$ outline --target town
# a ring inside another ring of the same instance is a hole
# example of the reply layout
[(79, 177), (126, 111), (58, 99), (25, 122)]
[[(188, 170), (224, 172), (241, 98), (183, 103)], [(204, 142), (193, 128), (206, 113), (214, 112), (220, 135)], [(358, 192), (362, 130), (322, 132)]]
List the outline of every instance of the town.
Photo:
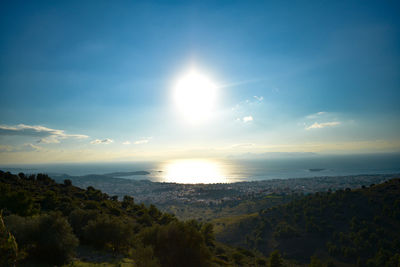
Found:
[(168, 183), (152, 182), (148, 180), (138, 180), (119, 178), (113, 178), (112, 175), (99, 175), (71, 176), (65, 175), (52, 175), (56, 181), (61, 182), (66, 179), (71, 180), (74, 185), (82, 188), (86, 188), (92, 186), (101, 190), (111, 196), (117, 196), (121, 199), (125, 195), (133, 196), (136, 203), (153, 204), (163, 206), (169, 205), (201, 203), (207, 205), (218, 205), (224, 202), (258, 198), (272, 194), (277, 195), (290, 195), (294, 194), (299, 195), (321, 192), (341, 190), (348, 188), (359, 188), (373, 184), (377, 184), (396, 177), (400, 177), (400, 174), (353, 175), (349, 176), (345, 176), (302, 178), (278, 179), (246, 182), (228, 183), (204, 184), (188, 184)]

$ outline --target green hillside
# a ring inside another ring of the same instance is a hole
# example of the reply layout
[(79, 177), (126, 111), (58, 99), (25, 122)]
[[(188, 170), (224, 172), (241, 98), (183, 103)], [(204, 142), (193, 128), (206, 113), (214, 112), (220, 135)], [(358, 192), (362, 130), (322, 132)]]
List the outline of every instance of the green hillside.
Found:
[(258, 266), (266, 263), (266, 259), (244, 249), (230, 247), (214, 241), (213, 225), (206, 223), (200, 223), (194, 220), (180, 221), (170, 214), (161, 212), (153, 205), (147, 206), (135, 203), (134, 197), (126, 196), (120, 202), (116, 196), (110, 196), (92, 187), (84, 189), (73, 186), (70, 180), (65, 180), (63, 184), (59, 184), (45, 174), (40, 174), (27, 176), (21, 173), (17, 175), (0, 172), (0, 209), (3, 213), (0, 217), (0, 266), (47, 266), (71, 264), (67, 266), (231, 266), (235, 265)]
[(245, 246), (249, 249), (254, 249), (268, 255), (275, 250), (279, 250), (285, 258), (301, 263), (309, 262), (313, 255), (334, 266), (345, 266), (349, 265), (366, 266), (400, 266), (400, 179), (394, 179), (381, 184), (354, 190), (347, 189), (334, 192), (318, 193), (296, 200), (286, 204), (262, 210), (257, 214), (227, 218), (222, 218), (215, 221), (218, 240), (232, 244)]
[(341, 266), (400, 267), (400, 179), (393, 179), (384, 183), (354, 190), (349, 189), (314, 194), (306, 196), (287, 196), (284, 201), (276, 196), (253, 200), (238, 203), (237, 210), (232, 207), (210, 223), (199, 222), (195, 220), (181, 221), (171, 214), (162, 212), (153, 205), (147, 206), (135, 202), (133, 197), (125, 196), (121, 201), (115, 196), (110, 196), (90, 186), (86, 189), (74, 187), (69, 179), (60, 184), (44, 174), (30, 175), (5, 173), (0, 171), (0, 251), (0, 266), (52, 266), (56, 265), (83, 266), (268, 266)]

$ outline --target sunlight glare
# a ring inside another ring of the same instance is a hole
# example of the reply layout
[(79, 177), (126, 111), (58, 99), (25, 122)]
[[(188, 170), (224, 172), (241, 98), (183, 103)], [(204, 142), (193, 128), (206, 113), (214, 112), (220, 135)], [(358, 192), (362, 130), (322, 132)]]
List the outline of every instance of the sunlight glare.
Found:
[(188, 121), (192, 123), (196, 123), (203, 122), (210, 118), (215, 104), (217, 92), (217, 88), (213, 82), (209, 78), (194, 70), (192, 70), (178, 80), (174, 88), (173, 94), (174, 102), (180, 114)]
[(187, 183), (224, 183), (228, 182), (224, 174), (220, 165), (215, 162), (207, 160), (178, 160), (167, 164), (166, 169), (166, 177), (165, 175), (166, 182)]

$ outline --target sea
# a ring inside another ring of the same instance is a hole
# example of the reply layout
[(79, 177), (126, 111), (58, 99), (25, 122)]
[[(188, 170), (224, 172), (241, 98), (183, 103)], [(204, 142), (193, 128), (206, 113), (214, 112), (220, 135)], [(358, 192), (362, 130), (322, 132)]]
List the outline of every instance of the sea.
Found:
[[(244, 181), (256, 181), (274, 179), (335, 176), (342, 176), (372, 174), (400, 174), (400, 152), (390, 154), (337, 155), (288, 156), (247, 159), (224, 158), (220, 159), (177, 159), (165, 161), (143, 162), (134, 161), (130, 162), (73, 163), (41, 164), (26, 164), (0, 165), (0, 170), (15, 173), (23, 172), (27, 174), (44, 173), (51, 175), (66, 174), (72, 176), (82, 176), (92, 174), (99, 174), (120, 173), (115, 178), (120, 178), (140, 180), (147, 179), (154, 182), (199, 183), (216, 183), (223, 182), (230, 183)], [(129, 172), (148, 171), (148, 175), (129, 175)]]

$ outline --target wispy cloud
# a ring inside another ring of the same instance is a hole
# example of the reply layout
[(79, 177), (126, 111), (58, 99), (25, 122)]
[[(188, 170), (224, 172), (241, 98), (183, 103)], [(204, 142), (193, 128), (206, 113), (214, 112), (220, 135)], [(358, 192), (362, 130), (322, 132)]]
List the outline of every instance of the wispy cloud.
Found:
[(266, 78), (255, 78), (257, 79), (242, 80), (244, 81), (233, 82), (219, 85), (218, 87), (221, 88), (231, 87), (240, 86), (248, 84), (261, 82), (266, 80)]
[(240, 144), (235, 144), (230, 147), (232, 148), (251, 148), (255, 146), (255, 144), (253, 143), (238, 143)]
[(151, 137), (147, 138), (145, 138), (138, 140), (134, 142), (135, 145), (144, 144), (146, 144), (150, 141)]
[(92, 144), (96, 144), (94, 145), (101, 144), (109, 144), (114, 142), (115, 141), (109, 138), (105, 138), (107, 139), (97, 139), (90, 142)]
[(13, 151), (13, 147), (8, 145), (0, 145), (0, 153), (3, 152), (9, 152)]
[(80, 139), (88, 138), (88, 135), (76, 134), (66, 134), (64, 130), (53, 129), (38, 125), (30, 125), (20, 124), (15, 126), (4, 125), (0, 125), (0, 135), (17, 136), (27, 136), (41, 138), (36, 142), (41, 143), (59, 143), (63, 139), (71, 138)]
[(334, 122), (330, 122), (320, 123), (316, 122), (310, 126), (306, 127), (306, 130), (315, 129), (321, 129), (321, 128), (337, 126), (337, 125), (341, 124), (341, 123), (337, 121), (332, 121)]
[(261, 102), (261, 100), (262, 102), (264, 98), (262, 97), (264, 96), (254, 96), (255, 99)]
[(305, 117), (308, 119), (315, 119), (321, 117), (322, 115), (326, 115), (327, 113), (328, 112), (321, 111), (313, 114), (311, 114)]
[(9, 152), (34, 152), (43, 151), (43, 148), (39, 146), (29, 143), (25, 143), (27, 144), (18, 145), (18, 146), (0, 145), (0, 153)]
[(246, 123), (253, 121), (253, 117), (251, 116), (246, 116), (242, 118), (242, 120), (245, 124)]
[(126, 141), (121, 144), (125, 145), (130, 145), (132, 143), (130, 141)]
[(23, 146), (18, 149), (18, 151), (23, 151), (27, 152), (30, 151), (36, 151), (34, 152), (41, 151), (42, 149), (42, 147), (28, 143), (29, 144), (24, 144)]
[(263, 96), (253, 96), (253, 100), (252, 98), (248, 99), (244, 99), (246, 100), (240, 102), (231, 108), (232, 111), (237, 111), (242, 112), (245, 110), (259, 106), (263, 102), (264, 98)]

